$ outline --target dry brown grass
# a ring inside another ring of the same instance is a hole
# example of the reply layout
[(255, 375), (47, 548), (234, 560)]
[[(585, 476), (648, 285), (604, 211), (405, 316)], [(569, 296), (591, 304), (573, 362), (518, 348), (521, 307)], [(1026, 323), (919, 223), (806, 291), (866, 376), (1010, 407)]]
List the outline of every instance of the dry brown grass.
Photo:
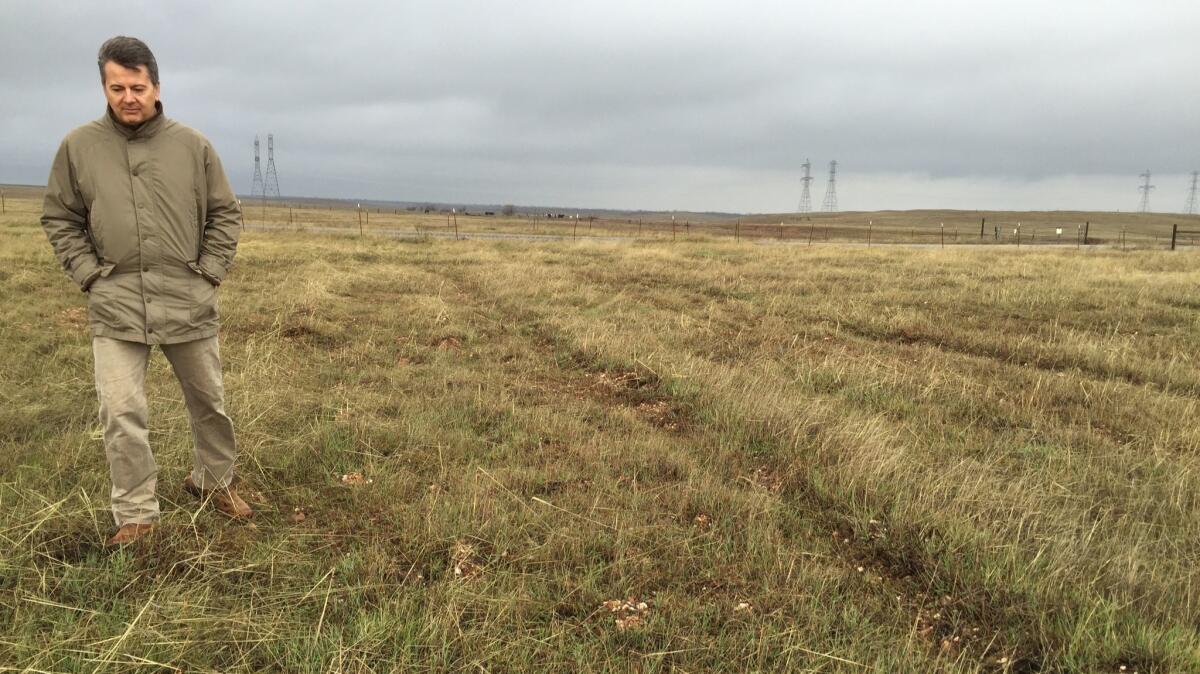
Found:
[(88, 341), (73, 315), (83, 300), (53, 264), (32, 205), (0, 221), (0, 295), (6, 311), (0, 330), (0, 452), (10, 459), (0, 471), (0, 620), (14, 627), (0, 641), (0, 663), (43, 670), (391, 671), (396, 670), (1043, 672), (1194, 671), (1199, 668), (1198, 491), (1197, 265), (1194, 253), (1049, 250), (879, 250), (762, 246), (724, 242), (567, 243), (415, 241), (248, 231), (222, 299), (227, 390), (244, 454), (242, 473), (259, 495), (257, 528), (240, 527), (204, 512), (175, 487), (189, 462), (188, 424), (165, 363), (156, 358), (150, 375), (165, 527), (149, 545), (113, 554), (98, 547), (108, 530), (107, 477), (95, 421)]

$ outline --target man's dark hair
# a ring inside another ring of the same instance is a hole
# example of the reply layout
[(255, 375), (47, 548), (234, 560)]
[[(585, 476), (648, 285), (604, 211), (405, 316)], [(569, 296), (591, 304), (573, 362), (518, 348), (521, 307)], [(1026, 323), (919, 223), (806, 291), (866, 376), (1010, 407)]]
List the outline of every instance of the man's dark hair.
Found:
[(106, 63), (110, 61), (129, 69), (136, 69), (140, 66), (146, 66), (152, 84), (157, 86), (159, 82), (158, 68), (154, 55), (146, 44), (137, 38), (122, 36), (116, 36), (104, 42), (99, 51), (98, 58), (98, 65), (103, 83), (105, 79), (104, 67)]

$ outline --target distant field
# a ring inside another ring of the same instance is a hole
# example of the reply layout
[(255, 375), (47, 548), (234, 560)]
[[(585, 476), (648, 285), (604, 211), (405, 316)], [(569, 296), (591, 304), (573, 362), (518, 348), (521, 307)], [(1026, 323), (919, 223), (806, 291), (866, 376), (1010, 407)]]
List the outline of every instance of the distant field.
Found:
[[(61, 274), (37, 223), (37, 201), (10, 200), (0, 230), (0, 625), (0, 668), (33, 671), (433, 671), (1200, 672), (1200, 253), (1185, 251), (1000, 247), (932, 249), (754, 245), (707, 233), (669, 243), (669, 229), (639, 242), (492, 241), (331, 236), (299, 231), (298, 221), (357, 227), (354, 211), (293, 211), (293, 232), (247, 231), (221, 297), (226, 386), (244, 457), (241, 468), (259, 514), (252, 528), (200, 511), (179, 485), (191, 460), (188, 421), (164, 359), (156, 355), (148, 377), (165, 526), (148, 544), (114, 553), (100, 547), (112, 528), (81, 293)], [(371, 213), (369, 227), (445, 226), (445, 215)], [(527, 228), (531, 221), (469, 219), (474, 227)], [(286, 224), (286, 208), (272, 207), (266, 220)]]
[(1178, 237), (1177, 246), (1200, 245), (1200, 216), (1082, 212), (1020, 212), (900, 211), (757, 215), (742, 217), (719, 217), (708, 214), (653, 214), (624, 218), (582, 216), (578, 219), (530, 215), (423, 213), (403, 209), (315, 207), (269, 202), (245, 202), (247, 226), (296, 229), (323, 228), (447, 236), (497, 232), (541, 236), (550, 235), (577, 239), (618, 236), (653, 240), (696, 241), (729, 239), (811, 245), (834, 244), (1009, 245), (1082, 245), (1086, 233), (1088, 245), (1131, 249), (1168, 247), (1174, 223), (1193, 233)]
[[(595, 238), (614, 237), (695, 242), (728, 239), (820, 246), (826, 244), (915, 244), (925, 246), (983, 245), (1027, 246), (1034, 245), (1083, 246), (1085, 233), (1088, 245), (1129, 249), (1168, 248), (1173, 224), (1191, 233), (1177, 237), (1177, 247), (1200, 246), (1200, 216), (1163, 213), (1126, 213), (1055, 211), (1044, 212), (923, 210), (797, 214), (759, 214), (741, 217), (699, 213), (649, 213), (630, 214), (626, 217), (588, 216), (585, 212), (575, 221), (573, 212), (559, 212), (551, 219), (542, 214), (456, 213), (375, 207), (357, 209), (353, 203), (310, 200), (247, 200), (243, 203), (247, 227), (321, 232), (327, 229), (383, 233), (398, 236), (464, 237), (494, 233), (540, 237)], [(19, 199), (40, 198), (40, 188), (8, 187), (7, 192)]]

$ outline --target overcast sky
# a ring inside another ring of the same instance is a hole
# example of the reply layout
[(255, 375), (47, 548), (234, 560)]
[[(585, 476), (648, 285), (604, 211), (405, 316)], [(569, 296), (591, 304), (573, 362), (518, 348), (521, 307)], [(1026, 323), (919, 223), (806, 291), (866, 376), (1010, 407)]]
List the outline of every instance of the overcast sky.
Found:
[(820, 209), (830, 160), (839, 160), (838, 194), (840, 210), (927, 208), (1132, 210), (1138, 205), (1138, 173), (1153, 171), (1152, 211), (1180, 211), (1192, 172), (1200, 167), (1200, 1), (1104, 1), (737, 2), (624, 0), (352, 2), (0, 2), (0, 182), (43, 184), (57, 143), (71, 128), (103, 115), (104, 101), (94, 57), (102, 40), (120, 33), (142, 38), (157, 54), (166, 113), (212, 139), (239, 194), (250, 192), (256, 135), (274, 134), (279, 183), (284, 195), (588, 207), (777, 212), (797, 209), (802, 162), (813, 160), (812, 201)]

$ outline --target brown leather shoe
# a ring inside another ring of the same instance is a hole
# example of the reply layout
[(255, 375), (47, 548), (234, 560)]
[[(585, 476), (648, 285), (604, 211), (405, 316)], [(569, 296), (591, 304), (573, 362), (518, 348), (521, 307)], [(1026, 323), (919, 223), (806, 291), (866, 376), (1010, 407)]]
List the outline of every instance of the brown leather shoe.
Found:
[(209, 490), (203, 490), (196, 485), (189, 474), (184, 481), (183, 487), (185, 491), (202, 500), (208, 500), (219, 512), (236, 519), (248, 519), (252, 517), (253, 511), (249, 505), (240, 497), (232, 484), (227, 487)]
[(121, 546), (131, 544), (153, 531), (155, 525), (152, 523), (129, 523), (120, 527), (116, 534), (107, 541), (107, 546), (112, 547)]

